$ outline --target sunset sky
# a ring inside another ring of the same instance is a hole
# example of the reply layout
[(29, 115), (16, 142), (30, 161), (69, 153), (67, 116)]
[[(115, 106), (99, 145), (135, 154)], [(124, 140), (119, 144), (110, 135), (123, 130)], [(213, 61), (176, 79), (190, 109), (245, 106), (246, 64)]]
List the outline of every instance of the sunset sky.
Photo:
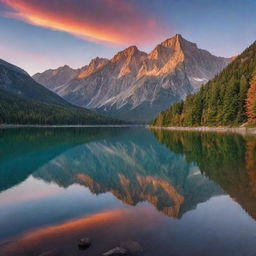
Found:
[(187, 39), (198, 44), (200, 48), (206, 49), (218, 56), (235, 56), (256, 39), (256, 0), (250, 0), (114, 0), (0, 0), (0, 58), (6, 60), (23, 68), (31, 74), (50, 68), (54, 68), (67, 64), (75, 68), (83, 66), (88, 63), (90, 59), (97, 56), (110, 58), (118, 51), (130, 45), (137, 45), (141, 50), (148, 51), (158, 43), (179, 32)]

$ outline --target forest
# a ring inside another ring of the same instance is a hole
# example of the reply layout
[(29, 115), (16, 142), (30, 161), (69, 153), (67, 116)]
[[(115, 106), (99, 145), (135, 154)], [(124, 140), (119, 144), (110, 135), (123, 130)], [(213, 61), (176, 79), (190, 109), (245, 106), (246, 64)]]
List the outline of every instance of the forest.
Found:
[(35, 100), (29, 99), (25, 97), (8, 92), (6, 90), (0, 89), (0, 124), (28, 124), (51, 125), (69, 125), (74, 124), (78, 125), (97, 124), (117, 124), (122, 122), (112, 118), (99, 115), (89, 110), (73, 106), (64, 106), (52, 104)]

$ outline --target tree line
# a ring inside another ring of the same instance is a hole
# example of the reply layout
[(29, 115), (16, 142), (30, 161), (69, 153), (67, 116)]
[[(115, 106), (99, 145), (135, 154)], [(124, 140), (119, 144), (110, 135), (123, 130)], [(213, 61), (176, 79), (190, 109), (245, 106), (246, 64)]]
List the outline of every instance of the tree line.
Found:
[(46, 103), (30, 99), (10, 93), (0, 88), (0, 124), (28, 124), (51, 125), (64, 125), (79, 124), (83, 125), (92, 124), (117, 124), (122, 122), (112, 118), (99, 115), (91, 111), (82, 108), (71, 106), (70, 107)]

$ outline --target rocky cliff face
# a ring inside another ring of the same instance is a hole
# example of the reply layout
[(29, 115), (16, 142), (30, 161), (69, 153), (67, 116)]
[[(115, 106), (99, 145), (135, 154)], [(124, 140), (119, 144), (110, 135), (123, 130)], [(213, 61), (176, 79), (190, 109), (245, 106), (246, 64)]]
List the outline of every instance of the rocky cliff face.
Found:
[[(153, 118), (158, 112), (167, 108), (173, 103), (179, 100), (184, 99), (187, 95), (197, 91), (201, 84), (206, 82), (212, 78), (226, 66), (232, 60), (227, 58), (217, 57), (212, 55), (207, 51), (199, 49), (196, 44), (190, 42), (184, 39), (181, 35), (177, 34), (158, 45), (148, 54), (141, 51), (134, 45), (116, 54), (111, 60), (101, 59), (94, 59), (88, 66), (77, 71), (73, 78), (66, 81), (61, 85), (54, 87), (49, 83), (41, 83), (53, 90), (70, 102), (74, 104), (112, 115), (126, 120), (138, 122), (146, 122)], [(40, 82), (46, 74), (34, 75), (34, 79)]]
[(73, 69), (71, 68), (67, 65), (63, 66), (56, 69), (51, 69), (47, 70), (42, 73), (36, 73), (33, 77), (37, 82), (43, 85), (49, 89), (53, 91), (56, 91), (60, 85), (61, 86), (67, 83), (73, 79), (79, 72), (79, 70)]
[(34, 80), (43, 85), (49, 89), (55, 92), (57, 91), (61, 91), (61, 88), (65, 86), (67, 84), (73, 79), (78, 78), (78, 79), (82, 79), (88, 76), (92, 73), (96, 71), (101, 67), (109, 61), (105, 58), (101, 58), (97, 57), (96, 58), (91, 60), (91, 62), (87, 65), (79, 69), (73, 69), (71, 68), (67, 65), (60, 67), (56, 69), (50, 69), (45, 71), (41, 73), (37, 73), (33, 76)]

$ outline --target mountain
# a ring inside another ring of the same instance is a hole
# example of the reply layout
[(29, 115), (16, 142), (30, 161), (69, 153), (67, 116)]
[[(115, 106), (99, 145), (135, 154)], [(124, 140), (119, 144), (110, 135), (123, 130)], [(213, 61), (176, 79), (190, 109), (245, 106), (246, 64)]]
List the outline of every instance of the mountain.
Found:
[(23, 70), (7, 62), (0, 60), (0, 123), (21, 124), (90, 124), (113, 123), (120, 123), (120, 122), (111, 118), (101, 116), (81, 107), (77, 107), (69, 103), (59, 96), (36, 82)]
[[(79, 71), (71, 80), (67, 80), (60, 86), (57, 84), (53, 90), (71, 103), (127, 120), (138, 122), (147, 122), (151, 119), (159, 112), (167, 108), (173, 103), (185, 98), (187, 95), (197, 91), (201, 84), (206, 82), (212, 78), (226, 66), (232, 59), (217, 57), (212, 55), (207, 51), (199, 49), (197, 45), (186, 40), (182, 36), (177, 34), (158, 45), (148, 54), (139, 50), (136, 46), (132, 46), (116, 54), (112, 59), (101, 61), (99, 65), (91, 68), (89, 72), (84, 72)], [(43, 73), (34, 75), (34, 79), (39, 82), (43, 80), (48, 71)], [(46, 84), (42, 83), (50, 89), (54, 87), (50, 83)]]
[(256, 41), (250, 46), (244, 52), (233, 60), (223, 71), (201, 88), (199, 92), (196, 94), (188, 96), (184, 102), (182, 101), (175, 104), (167, 110), (160, 113), (157, 116), (152, 122), (153, 125), (158, 126), (233, 126), (240, 125), (248, 121), (248, 114), (249, 116), (249, 121), (256, 120), (256, 103), (255, 86), (255, 79), (254, 75), (256, 70)]
[(53, 91), (54, 91), (60, 86), (72, 80), (79, 72), (79, 70), (73, 69), (68, 66), (68, 65), (64, 65), (66, 66), (60, 67), (57, 69), (51, 69), (47, 70), (42, 74), (43, 73), (38, 73), (33, 76), (34, 80), (38, 82), (39, 84), (43, 85), (49, 89)]
[(3, 60), (0, 60), (0, 89), (3, 89), (5, 91), (34, 100), (42, 101), (42, 102), (59, 105), (64, 106), (72, 106), (62, 98), (34, 81), (25, 71)]
[(71, 68), (67, 65), (60, 67), (56, 69), (51, 69), (47, 70), (42, 73), (37, 73), (33, 75), (33, 79), (38, 82), (38, 83), (55, 92), (60, 91), (61, 91), (62, 86), (63, 87), (67, 84), (73, 79), (78, 78), (84, 78), (94, 72), (107, 62), (108, 62), (108, 59), (96, 57), (97, 58), (92, 59), (88, 66), (87, 65), (79, 69), (73, 69)]

